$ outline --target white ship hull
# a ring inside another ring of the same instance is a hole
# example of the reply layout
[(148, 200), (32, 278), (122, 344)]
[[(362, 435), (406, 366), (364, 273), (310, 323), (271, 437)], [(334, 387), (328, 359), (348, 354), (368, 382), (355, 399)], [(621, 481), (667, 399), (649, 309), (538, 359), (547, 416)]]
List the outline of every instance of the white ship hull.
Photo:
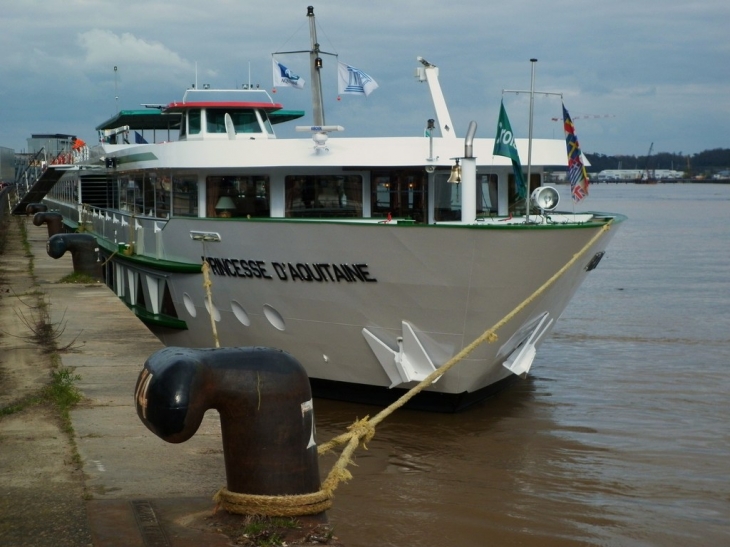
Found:
[[(412, 403), (452, 410), (463, 408), (509, 380), (528, 373), (538, 349), (586, 275), (597, 265), (611, 236), (603, 227), (623, 220), (619, 214), (556, 214), (557, 193), (540, 187), (546, 168), (567, 165), (565, 140), (514, 139), (503, 107), (498, 139), (475, 138), (476, 122), (471, 123), (464, 139), (458, 139), (438, 83), (438, 68), (419, 57), (418, 78), (429, 83), (436, 119), (428, 119), (426, 137), (341, 138), (343, 127), (325, 125), (321, 103), (313, 102), (315, 125), (302, 128), (313, 138), (278, 139), (271, 126), (304, 116), (301, 112), (284, 111), (264, 90), (188, 90), (182, 100), (155, 111), (123, 111), (100, 127), (101, 149), (59, 179), (61, 171), (44, 173), (24, 199), (42, 199), (53, 210), (62, 212), (65, 227), (95, 236), (104, 280), (167, 346), (268, 346), (288, 351), (305, 366), (317, 394), (363, 401), (386, 402), (445, 364), (535, 292), (579, 254), (576, 261), (497, 332), (498, 340), (481, 345)], [(136, 131), (178, 132), (178, 141), (149, 143)], [(312, 37), (312, 83), (319, 78), (318, 43)], [(571, 165), (582, 165), (576, 139), (570, 134)], [(530, 158), (526, 184), (514, 157)], [(581, 199), (587, 190), (587, 180), (573, 195)], [(209, 281), (201, 271), (210, 266)]]

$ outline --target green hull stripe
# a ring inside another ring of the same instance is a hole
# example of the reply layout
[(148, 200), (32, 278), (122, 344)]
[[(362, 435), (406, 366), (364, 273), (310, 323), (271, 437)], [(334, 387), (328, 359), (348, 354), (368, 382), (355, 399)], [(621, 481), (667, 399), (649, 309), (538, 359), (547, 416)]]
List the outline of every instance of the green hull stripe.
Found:
[[(175, 273), (181, 273), (198, 274), (202, 272), (202, 264), (188, 263), (157, 259), (139, 255), (126, 255), (118, 252), (114, 256), (115, 261), (117, 259), (160, 271)], [(119, 248), (114, 244), (97, 236), (97, 243), (109, 253), (114, 253)]]
[(177, 318), (176, 318), (162, 314), (155, 314), (140, 306), (132, 305), (125, 303), (135, 315), (139, 319), (147, 325), (159, 327), (164, 327), (181, 330), (188, 330), (186, 322)]

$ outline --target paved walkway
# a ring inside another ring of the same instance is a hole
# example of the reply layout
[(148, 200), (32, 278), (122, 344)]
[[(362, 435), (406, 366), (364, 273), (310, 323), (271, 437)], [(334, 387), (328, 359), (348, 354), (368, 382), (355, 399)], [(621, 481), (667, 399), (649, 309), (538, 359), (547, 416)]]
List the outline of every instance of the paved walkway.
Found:
[[(35, 277), (50, 304), (51, 321), (64, 329), (57, 346), (71, 345), (69, 350), (61, 353), (62, 365), (81, 377), (77, 384), (85, 400), (72, 410), (71, 417), (84, 478), (75, 480), (71, 449), (51, 415), (35, 416), (41, 412), (36, 406), (0, 419), (0, 544), (8, 546), (94, 545), (98, 547), (111, 547), (201, 545), (199, 538), (184, 542), (189, 531), (174, 528), (193, 513), (209, 514), (213, 507), (212, 495), (226, 483), (218, 415), (215, 411), (208, 412), (196, 436), (181, 445), (168, 444), (147, 430), (136, 414), (133, 395), (137, 377), (148, 357), (163, 346), (104, 284), (80, 285), (57, 283), (61, 278), (73, 271), (70, 253), (57, 261), (46, 255), (47, 227), (35, 227), (28, 218), (26, 224), (33, 257)], [(13, 242), (1, 259), (6, 293), (0, 304), (6, 308), (18, 305), (11, 293), (28, 291), (27, 256), (21, 247)], [(21, 363), (19, 358), (0, 345), (0, 360), (7, 366), (0, 370), (0, 384), (4, 373)], [(25, 390), (37, 389), (47, 376), (49, 367), (36, 362), (35, 380)], [(218, 534), (205, 533), (205, 545), (227, 545)], [(164, 534), (154, 521), (168, 519)], [(32, 355), (43, 361), (37, 350), (30, 348)], [(150, 514), (150, 508), (158, 508), (157, 514)]]

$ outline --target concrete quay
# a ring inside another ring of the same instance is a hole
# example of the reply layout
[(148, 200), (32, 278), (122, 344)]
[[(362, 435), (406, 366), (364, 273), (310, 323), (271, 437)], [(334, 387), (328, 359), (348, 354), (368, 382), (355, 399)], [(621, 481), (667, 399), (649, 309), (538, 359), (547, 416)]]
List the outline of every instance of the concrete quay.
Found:
[[(79, 462), (73, 460), (73, 447), (48, 412), (31, 409), (0, 417), (0, 498), (0, 544), (7, 546), (33, 546), (158, 547), (219, 546), (235, 544), (221, 532), (230, 516), (212, 513), (215, 507), (212, 497), (226, 481), (218, 413), (209, 410), (195, 436), (183, 444), (169, 444), (148, 431), (138, 418), (134, 404), (135, 383), (146, 359), (163, 346), (104, 284), (59, 284), (60, 279), (73, 271), (70, 253), (55, 261), (46, 254), (47, 228), (34, 226), (29, 218), (24, 218), (33, 264), (35, 288), (46, 294), (51, 320), (63, 333), (57, 341), (58, 347), (71, 346), (60, 353), (61, 365), (80, 377), (76, 384), (85, 399), (70, 412)], [(15, 243), (18, 229), (0, 257), (0, 285), (5, 292), (0, 300), (4, 320), (0, 320), (0, 331), (19, 327), (17, 310), (10, 309), (23, 306), (12, 294), (25, 294), (31, 289), (25, 252)], [(20, 362), (11, 344), (18, 345), (18, 338), (0, 336), (0, 385), (0, 408), (26, 390), (36, 389), (50, 369), (37, 349), (30, 348), (23, 362), (35, 377), (24, 382), (12, 376), (14, 364)], [(10, 375), (18, 387), (2, 381)], [(18, 219), (11, 219), (12, 230)]]

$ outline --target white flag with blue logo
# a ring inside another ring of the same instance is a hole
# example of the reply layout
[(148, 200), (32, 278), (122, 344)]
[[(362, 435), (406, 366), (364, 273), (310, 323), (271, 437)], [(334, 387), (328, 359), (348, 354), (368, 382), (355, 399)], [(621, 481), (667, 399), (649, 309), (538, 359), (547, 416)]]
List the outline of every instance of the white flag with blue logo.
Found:
[(273, 83), (274, 87), (279, 86), (284, 86), (293, 87), (299, 89), (303, 89), (305, 82), (301, 77), (295, 74), (288, 68), (272, 57), (273, 63)]
[(358, 69), (338, 61), (338, 90), (340, 94), (361, 94), (367, 96), (373, 91), (378, 88), (378, 85), (372, 77)]

